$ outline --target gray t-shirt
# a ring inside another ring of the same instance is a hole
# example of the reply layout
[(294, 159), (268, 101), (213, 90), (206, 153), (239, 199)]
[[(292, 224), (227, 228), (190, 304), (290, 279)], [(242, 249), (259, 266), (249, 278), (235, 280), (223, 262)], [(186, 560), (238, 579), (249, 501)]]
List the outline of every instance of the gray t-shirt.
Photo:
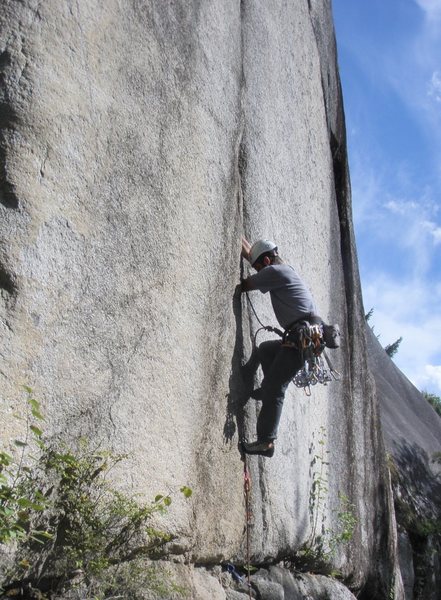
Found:
[(263, 268), (257, 273), (249, 277), (251, 287), (264, 293), (270, 292), (272, 304), (277, 320), (282, 327), (286, 328), (294, 322), (311, 314), (317, 314), (312, 295), (302, 280), (293, 268), (288, 265), (282, 264), (280, 265), (270, 265)]

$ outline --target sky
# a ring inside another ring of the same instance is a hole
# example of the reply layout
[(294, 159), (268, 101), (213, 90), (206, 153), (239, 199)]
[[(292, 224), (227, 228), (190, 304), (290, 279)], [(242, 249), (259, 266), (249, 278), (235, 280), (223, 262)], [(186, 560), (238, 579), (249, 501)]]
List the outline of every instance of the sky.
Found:
[(354, 222), (365, 311), (374, 310), (370, 321), (383, 346), (404, 338), (393, 361), (418, 388), (441, 396), (441, 0), (332, 0), (347, 131)]

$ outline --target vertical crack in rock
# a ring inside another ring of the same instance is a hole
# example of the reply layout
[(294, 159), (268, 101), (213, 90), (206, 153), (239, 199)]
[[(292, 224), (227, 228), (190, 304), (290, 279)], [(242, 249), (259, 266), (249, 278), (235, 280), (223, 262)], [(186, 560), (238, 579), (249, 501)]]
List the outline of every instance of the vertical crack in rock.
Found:
[[(11, 143), (10, 140), (18, 122), (18, 116), (10, 97), (8, 81), (10, 76), (10, 72), (14, 66), (13, 56), (9, 50), (5, 48), (0, 55), (0, 203), (7, 208), (17, 209), (19, 205), (18, 198), (15, 191), (15, 186), (10, 182), (8, 174), (8, 149)], [(19, 68), (20, 73), (18, 77), (18, 83), (21, 78), (23, 69)], [(16, 74), (13, 78), (17, 79)]]
[[(349, 479), (352, 494), (359, 505), (362, 515), (364, 498), (371, 497), (375, 504), (369, 511), (376, 515), (376, 524), (370, 534), (373, 538), (370, 546), (368, 562), (372, 563), (372, 556), (379, 553), (383, 555), (383, 566), (382, 578), (372, 571), (365, 573), (365, 581), (360, 581), (362, 598), (370, 598), (379, 593), (387, 592), (395, 578), (395, 551), (393, 547), (394, 530), (390, 486), (387, 482), (387, 473), (384, 461), (385, 452), (381, 435), (373, 381), (366, 364), (367, 351), (364, 330), (363, 308), (356, 246), (352, 223), (351, 196), (342, 87), (338, 69), (336, 41), (332, 21), (332, 8), (328, 2), (325, 20), (318, 17), (313, 3), (307, 0), (321, 68), (321, 79), (327, 124), (334, 182), (336, 205), (340, 228), (340, 249), (344, 282), (348, 332), (347, 355), (348, 363), (347, 406), (348, 410), (347, 425), (348, 451), (352, 454), (357, 443), (363, 443), (371, 452), (370, 460), (375, 464), (376, 476), (367, 476), (350, 460), (352, 473)], [(365, 396), (363, 406), (364, 439), (358, 439), (354, 400), (361, 394)], [(354, 567), (361, 573), (367, 569), (361, 565), (367, 560), (360, 556)], [(322, 57), (334, 55), (334, 64)], [(329, 25), (326, 29), (326, 20)]]
[[(248, 154), (246, 120), (246, 37), (247, 5), (246, 0), (240, 1), (241, 47), (241, 75), (240, 98), (240, 125), (238, 135), (236, 160), (237, 171), (238, 202), (240, 207), (243, 232), (246, 236), (249, 226), (249, 213), (247, 209), (247, 199)], [(252, 459), (249, 466), (252, 480), (251, 503), (255, 515), (260, 514), (259, 520), (262, 526), (255, 526), (253, 530), (261, 533), (259, 538), (251, 536), (252, 554), (259, 554), (261, 548), (265, 547), (265, 538), (268, 534), (269, 513), (267, 491), (267, 479), (265, 475), (265, 461)], [(245, 300), (246, 296), (242, 295), (240, 302), (240, 317), (237, 322), (241, 328), (241, 349), (234, 358), (236, 365), (240, 367), (241, 362), (245, 357), (245, 350), (250, 356), (254, 349), (251, 332), (255, 329), (254, 325), (255, 319), (254, 315), (250, 312)], [(254, 436), (258, 410), (256, 402), (246, 410), (242, 402), (237, 415), (239, 438), (244, 439), (249, 433)], [(244, 382), (239, 372), (239, 382), (240, 396), (244, 402), (249, 399), (247, 386), (252, 382)], [(241, 277), (243, 276), (243, 263), (241, 263)]]
[[(244, 434), (244, 421), (243, 398), (245, 392), (240, 370), (244, 353), (244, 338), (243, 325), (242, 302), (240, 295), (236, 293), (232, 300), (236, 334), (231, 365), (231, 373), (229, 381), (229, 390), (227, 403), (226, 416), (223, 432), (225, 442), (231, 442), (236, 432), (236, 424), (240, 440)], [(243, 205), (242, 172), (240, 162), (240, 157), (242, 145), (244, 124), (243, 113), (243, 61), (242, 0), (240, 10), (240, 27), (241, 43), (239, 60), (241, 64), (241, 69), (239, 82), (238, 123), (234, 152), (234, 190), (236, 210), (239, 221), (243, 224)], [(231, 245), (236, 249), (236, 242)], [(241, 278), (243, 268), (241, 263)], [(231, 259), (236, 262), (238, 258)]]
[[(16, 3), (17, 7), (3, 7), (7, 14), (2, 22), (2, 36), (5, 46), (1, 49), (0, 58), (0, 204), (9, 209), (18, 209), (21, 204), (14, 184), (10, 178), (8, 162), (10, 152), (13, 148), (15, 132), (19, 123), (18, 107), (21, 114), (26, 114), (25, 105), (29, 105), (32, 95), (32, 83), (29, 76), (28, 63), (28, 53), (26, 46), (28, 34), (37, 21), (41, 21), (41, 16), (39, 11), (40, 1)], [(14, 25), (13, 16), (16, 12), (19, 17)]]
[[(358, 273), (354, 274), (354, 265), (358, 265), (356, 253), (354, 257), (355, 244), (351, 232), (352, 215), (350, 213), (350, 186), (347, 153), (345, 123), (341, 85), (338, 74), (337, 53), (335, 35), (331, 39), (332, 51), (327, 51), (328, 56), (335, 55), (333, 66), (330, 60), (323, 60), (324, 49), (327, 45), (321, 22), (317, 22), (312, 3), (308, 0), (308, 7), (321, 69), (321, 86), (330, 147), (336, 204), (340, 227), (340, 252), (343, 265), (343, 276), (345, 284), (345, 301), (348, 318), (348, 360), (349, 366), (347, 375), (348, 381), (346, 396), (346, 402), (349, 408), (352, 403), (354, 383), (352, 377), (354, 365), (353, 347), (351, 345), (356, 337), (357, 323), (355, 318), (357, 298), (360, 297), (360, 290), (356, 288), (355, 283), (358, 279)], [(348, 410), (346, 423), (348, 450), (349, 456), (356, 455), (355, 444), (355, 426), (352, 411)], [(351, 498), (356, 498), (358, 494), (354, 487), (356, 483), (356, 466), (350, 459), (349, 463), (352, 474), (348, 479)], [(332, 79), (330, 71), (331, 66), (336, 76)], [(331, 23), (330, 10), (330, 5), (328, 11)], [(330, 23), (329, 30), (333, 29)]]
[(5, 291), (10, 295), (16, 294), (16, 286), (13, 279), (11, 275), (1, 263), (0, 266), (0, 288)]
[(7, 309), (12, 308), (15, 302), (17, 294), (17, 286), (15, 278), (5, 266), (0, 262), (0, 298)]
[[(0, 203), (7, 208), (17, 209), (19, 205), (18, 197), (15, 190), (15, 186), (10, 182), (8, 174), (8, 148), (9, 144), (8, 139), (13, 132), (16, 124), (18, 120), (16, 112), (4, 96), (0, 100)], [(3, 73), (0, 72), (0, 84), (3, 80)]]
[(15, 191), (15, 186), (8, 181), (7, 175), (7, 171), (5, 165), (5, 155), (4, 148), (0, 147), (0, 203), (7, 208), (14, 209), (18, 209), (19, 205), (18, 199), (17, 195)]
[(244, 53), (244, 33), (243, 29), (244, 13), (244, 8), (245, 0), (240, 0), (240, 24), (241, 46), (241, 52), (240, 59), (241, 63), (240, 96), (240, 122), (238, 135), (236, 159), (237, 173), (238, 199), (243, 225), (244, 211), (244, 180), (245, 180), (244, 176), (246, 168), (246, 153), (244, 141), (244, 104), (245, 82)]
[[(375, 397), (373, 393), (374, 383), (366, 366), (363, 381), (363, 389), (370, 397), (369, 403), (365, 401), (365, 414), (363, 418), (367, 430), (365, 442), (372, 450), (373, 455), (371, 459), (376, 467), (376, 484), (368, 478), (364, 482), (366, 496), (374, 494), (373, 500), (376, 505), (370, 509), (376, 516), (376, 523), (372, 532), (373, 539), (372, 553), (383, 555), (383, 568), (382, 577), (378, 577), (378, 573), (367, 573), (367, 578), (359, 598), (366, 600), (376, 594), (386, 593), (397, 585), (400, 589), (400, 582), (395, 582), (396, 559), (394, 513), (392, 493), (384, 460), (385, 451)], [(352, 225), (352, 217), (350, 199), (350, 185), (342, 93), (339, 85), (339, 108), (336, 121), (336, 131), (330, 131), (330, 139), (337, 205), (340, 225), (341, 252), (345, 284), (349, 334), (348, 349), (350, 373), (359, 372), (360, 362), (367, 354), (366, 342), (359, 316), (362, 312), (361, 293), (358, 270), (358, 261)], [(355, 443), (354, 419), (347, 419), (353, 446)], [(357, 394), (351, 375), (349, 383), (351, 397)], [(354, 485), (357, 480), (355, 471), (351, 480)], [(369, 488), (375, 484), (375, 491)]]
[[(341, 255), (343, 263), (343, 273), (345, 280), (345, 292), (349, 315), (354, 315), (355, 304), (360, 296), (360, 289), (356, 284), (359, 274), (354, 272), (354, 268), (358, 263), (355, 244), (351, 231), (352, 215), (350, 209), (350, 189), (349, 170), (347, 162), (347, 152), (345, 118), (343, 106), (343, 96), (338, 72), (337, 53), (335, 35), (328, 41), (323, 33), (321, 23), (317, 22), (312, 3), (308, 0), (308, 5), (321, 71), (321, 82), (325, 113), (328, 129), (338, 215), (340, 224), (341, 244)], [(333, 64), (328, 60), (323, 60), (323, 55), (325, 51), (330, 55), (329, 44), (332, 48), (335, 59)], [(332, 82), (330, 71), (331, 65), (335, 76)], [(332, 22), (331, 14), (329, 13), (330, 22)], [(328, 11), (332, 11), (329, 5)]]

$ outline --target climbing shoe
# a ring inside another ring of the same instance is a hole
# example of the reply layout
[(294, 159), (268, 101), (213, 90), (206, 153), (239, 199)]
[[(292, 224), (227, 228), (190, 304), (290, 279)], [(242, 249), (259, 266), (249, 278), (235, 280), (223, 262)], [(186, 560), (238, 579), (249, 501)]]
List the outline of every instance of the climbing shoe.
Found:
[(243, 442), (242, 447), (246, 454), (255, 454), (267, 457), (272, 457), (274, 454), (274, 442), (265, 442), (257, 441), (249, 443)]

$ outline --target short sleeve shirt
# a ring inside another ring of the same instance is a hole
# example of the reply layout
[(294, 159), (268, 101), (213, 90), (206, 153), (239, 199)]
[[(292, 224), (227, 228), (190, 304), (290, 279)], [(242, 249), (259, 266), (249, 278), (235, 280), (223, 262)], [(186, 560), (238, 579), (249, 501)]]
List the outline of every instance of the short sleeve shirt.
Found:
[(251, 287), (264, 293), (270, 292), (272, 304), (276, 318), (282, 327), (286, 328), (294, 322), (302, 318), (306, 318), (310, 314), (317, 314), (314, 302), (311, 294), (301, 278), (291, 266), (283, 264), (281, 265), (270, 265), (263, 268), (257, 273), (249, 277)]

